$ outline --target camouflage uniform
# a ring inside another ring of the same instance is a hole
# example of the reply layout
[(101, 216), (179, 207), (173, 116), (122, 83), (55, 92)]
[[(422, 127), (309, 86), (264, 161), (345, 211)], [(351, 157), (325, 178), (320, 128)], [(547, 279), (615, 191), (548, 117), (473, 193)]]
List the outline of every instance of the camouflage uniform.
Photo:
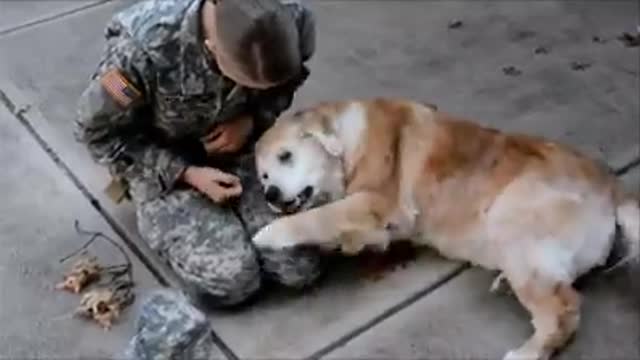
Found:
[(195, 360), (224, 359), (211, 337), (212, 329), (205, 314), (198, 309), (184, 294), (167, 290), (153, 291), (140, 307), (140, 314), (136, 323), (136, 333), (130, 341), (123, 353), (115, 354), (115, 358), (121, 358), (135, 360), (165, 360), (176, 359)]
[[(308, 76), (308, 70), (299, 78), (279, 87), (261, 91), (242, 88), (220, 74), (201, 37), (199, 9), (204, 0), (144, 0), (115, 15), (107, 27), (105, 36), (107, 41), (104, 56), (80, 100), (76, 130), (77, 139), (86, 144), (94, 160), (108, 166), (113, 176), (126, 180), (129, 195), (136, 206), (139, 232), (154, 250), (185, 280), (207, 295), (215, 304), (229, 305), (241, 302), (257, 291), (262, 281), (262, 274), (272, 275), (277, 281), (290, 286), (302, 286), (313, 282), (320, 273), (320, 256), (307, 250), (290, 253), (257, 254), (249, 237), (274, 217), (264, 202), (259, 184), (254, 173), (251, 145), (279, 114), (290, 106), (294, 92)], [(178, 179), (187, 165), (206, 165), (234, 173), (241, 178), (244, 191), (239, 200), (230, 206), (218, 206), (203, 195), (179, 183)], [(200, 139), (215, 125), (248, 112), (254, 119), (254, 131), (247, 147), (240, 155), (225, 159), (207, 159)], [(106, 91), (101, 82), (103, 75), (116, 68), (140, 94), (130, 105), (122, 107)], [(301, 51), (306, 62), (314, 52), (314, 26), (312, 14), (296, 2), (287, 5), (300, 29)]]

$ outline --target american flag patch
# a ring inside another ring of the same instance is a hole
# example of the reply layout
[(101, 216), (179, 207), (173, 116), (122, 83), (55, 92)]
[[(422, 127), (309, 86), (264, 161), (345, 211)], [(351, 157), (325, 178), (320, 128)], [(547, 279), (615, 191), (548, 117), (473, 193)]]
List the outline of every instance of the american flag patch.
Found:
[(142, 96), (141, 92), (133, 86), (119, 70), (114, 69), (105, 73), (100, 80), (101, 84), (104, 89), (119, 106), (126, 109), (141, 98)]

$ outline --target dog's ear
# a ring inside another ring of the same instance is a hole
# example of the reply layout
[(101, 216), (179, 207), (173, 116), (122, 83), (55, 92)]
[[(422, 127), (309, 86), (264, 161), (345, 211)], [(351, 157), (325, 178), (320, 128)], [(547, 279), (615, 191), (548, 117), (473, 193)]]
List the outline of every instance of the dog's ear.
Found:
[(438, 106), (434, 104), (429, 102), (424, 102), (423, 100), (422, 104), (427, 107), (431, 109), (433, 111), (438, 111)]
[(342, 155), (344, 150), (342, 145), (329, 123), (328, 119), (323, 117), (320, 121), (309, 121), (302, 125), (302, 137), (312, 137), (319, 142), (328, 153), (333, 156), (338, 157)]

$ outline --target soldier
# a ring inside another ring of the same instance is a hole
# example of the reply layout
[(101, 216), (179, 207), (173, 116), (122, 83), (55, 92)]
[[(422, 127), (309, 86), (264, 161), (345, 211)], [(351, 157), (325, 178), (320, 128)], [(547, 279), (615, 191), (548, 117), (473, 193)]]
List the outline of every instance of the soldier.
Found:
[(135, 205), (139, 232), (152, 248), (184, 280), (207, 298), (209, 305), (224, 306), (242, 303), (260, 288), (265, 275), (287, 286), (302, 287), (315, 281), (322, 269), (319, 255), (309, 249), (259, 255), (249, 240), (256, 231), (274, 218), (263, 199), (262, 190), (255, 176), (252, 154), (253, 143), (291, 103), (295, 91), (306, 79), (308, 71), (304, 64), (314, 53), (315, 32), (312, 14), (298, 3), (283, 4), (275, 0), (144, 0), (115, 15), (106, 28), (106, 46), (103, 58), (79, 102), (75, 133), (97, 162), (108, 167), (114, 179), (108, 192), (116, 198), (129, 197)]

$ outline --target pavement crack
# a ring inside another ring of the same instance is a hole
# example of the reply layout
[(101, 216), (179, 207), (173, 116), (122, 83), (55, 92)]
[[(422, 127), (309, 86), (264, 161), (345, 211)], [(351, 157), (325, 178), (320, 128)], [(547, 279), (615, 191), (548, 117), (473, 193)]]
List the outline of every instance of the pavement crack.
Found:
[(156, 269), (152, 262), (129, 236), (125, 231), (92, 194), (89, 190), (71, 170), (68, 165), (64, 162), (56, 152), (36, 130), (25, 115), (31, 109), (31, 105), (17, 106), (8, 96), (5, 92), (0, 89), (0, 104), (5, 106), (9, 111), (26, 129), (55, 164), (90, 203), (93, 208), (101, 215), (116, 234), (150, 272), (159, 284), (166, 287), (170, 285), (169, 281)]
[(31, 108), (31, 104), (27, 104), (15, 110), (15, 115), (18, 116), (22, 116), (28, 112)]
[(404, 309), (408, 307), (432, 292), (454, 279), (470, 267), (468, 262), (458, 266), (453, 270), (425, 288), (413, 294), (396, 304), (392, 306), (375, 317), (317, 351), (305, 360), (317, 360), (323, 357), (337, 349), (344, 346), (349, 342), (363, 333), (379, 324)]
[(6, 93), (1, 90), (0, 91), (0, 103), (1, 103), (8, 109), (11, 114), (15, 114), (15, 110), (16, 106), (15, 105), (9, 98), (6, 94)]
[[(163, 276), (161, 272), (155, 268), (152, 262), (129, 236), (116, 220), (103, 208), (98, 199), (93, 196), (89, 190), (71, 170), (55, 151), (40, 135), (29, 121), (26, 116), (33, 105), (27, 104), (18, 106), (13, 102), (5, 92), (0, 89), (0, 106), (4, 105), (9, 111), (27, 130), (40, 146), (56, 165), (90, 203), (105, 220), (114, 232), (124, 243), (127, 247), (141, 262), (158, 282), (161, 286), (168, 287), (173, 287), (171, 282)], [(235, 360), (240, 359), (233, 351), (212, 328), (210, 334), (214, 343), (228, 360)]]
[(614, 169), (614, 174), (619, 177), (624, 175), (634, 168), (638, 166), (640, 166), (640, 155), (639, 155), (634, 159), (632, 160), (628, 163), (616, 169)]
[(230, 360), (238, 360), (240, 359), (233, 351), (222, 339), (212, 328), (210, 331), (210, 335), (213, 342), (227, 359)]

